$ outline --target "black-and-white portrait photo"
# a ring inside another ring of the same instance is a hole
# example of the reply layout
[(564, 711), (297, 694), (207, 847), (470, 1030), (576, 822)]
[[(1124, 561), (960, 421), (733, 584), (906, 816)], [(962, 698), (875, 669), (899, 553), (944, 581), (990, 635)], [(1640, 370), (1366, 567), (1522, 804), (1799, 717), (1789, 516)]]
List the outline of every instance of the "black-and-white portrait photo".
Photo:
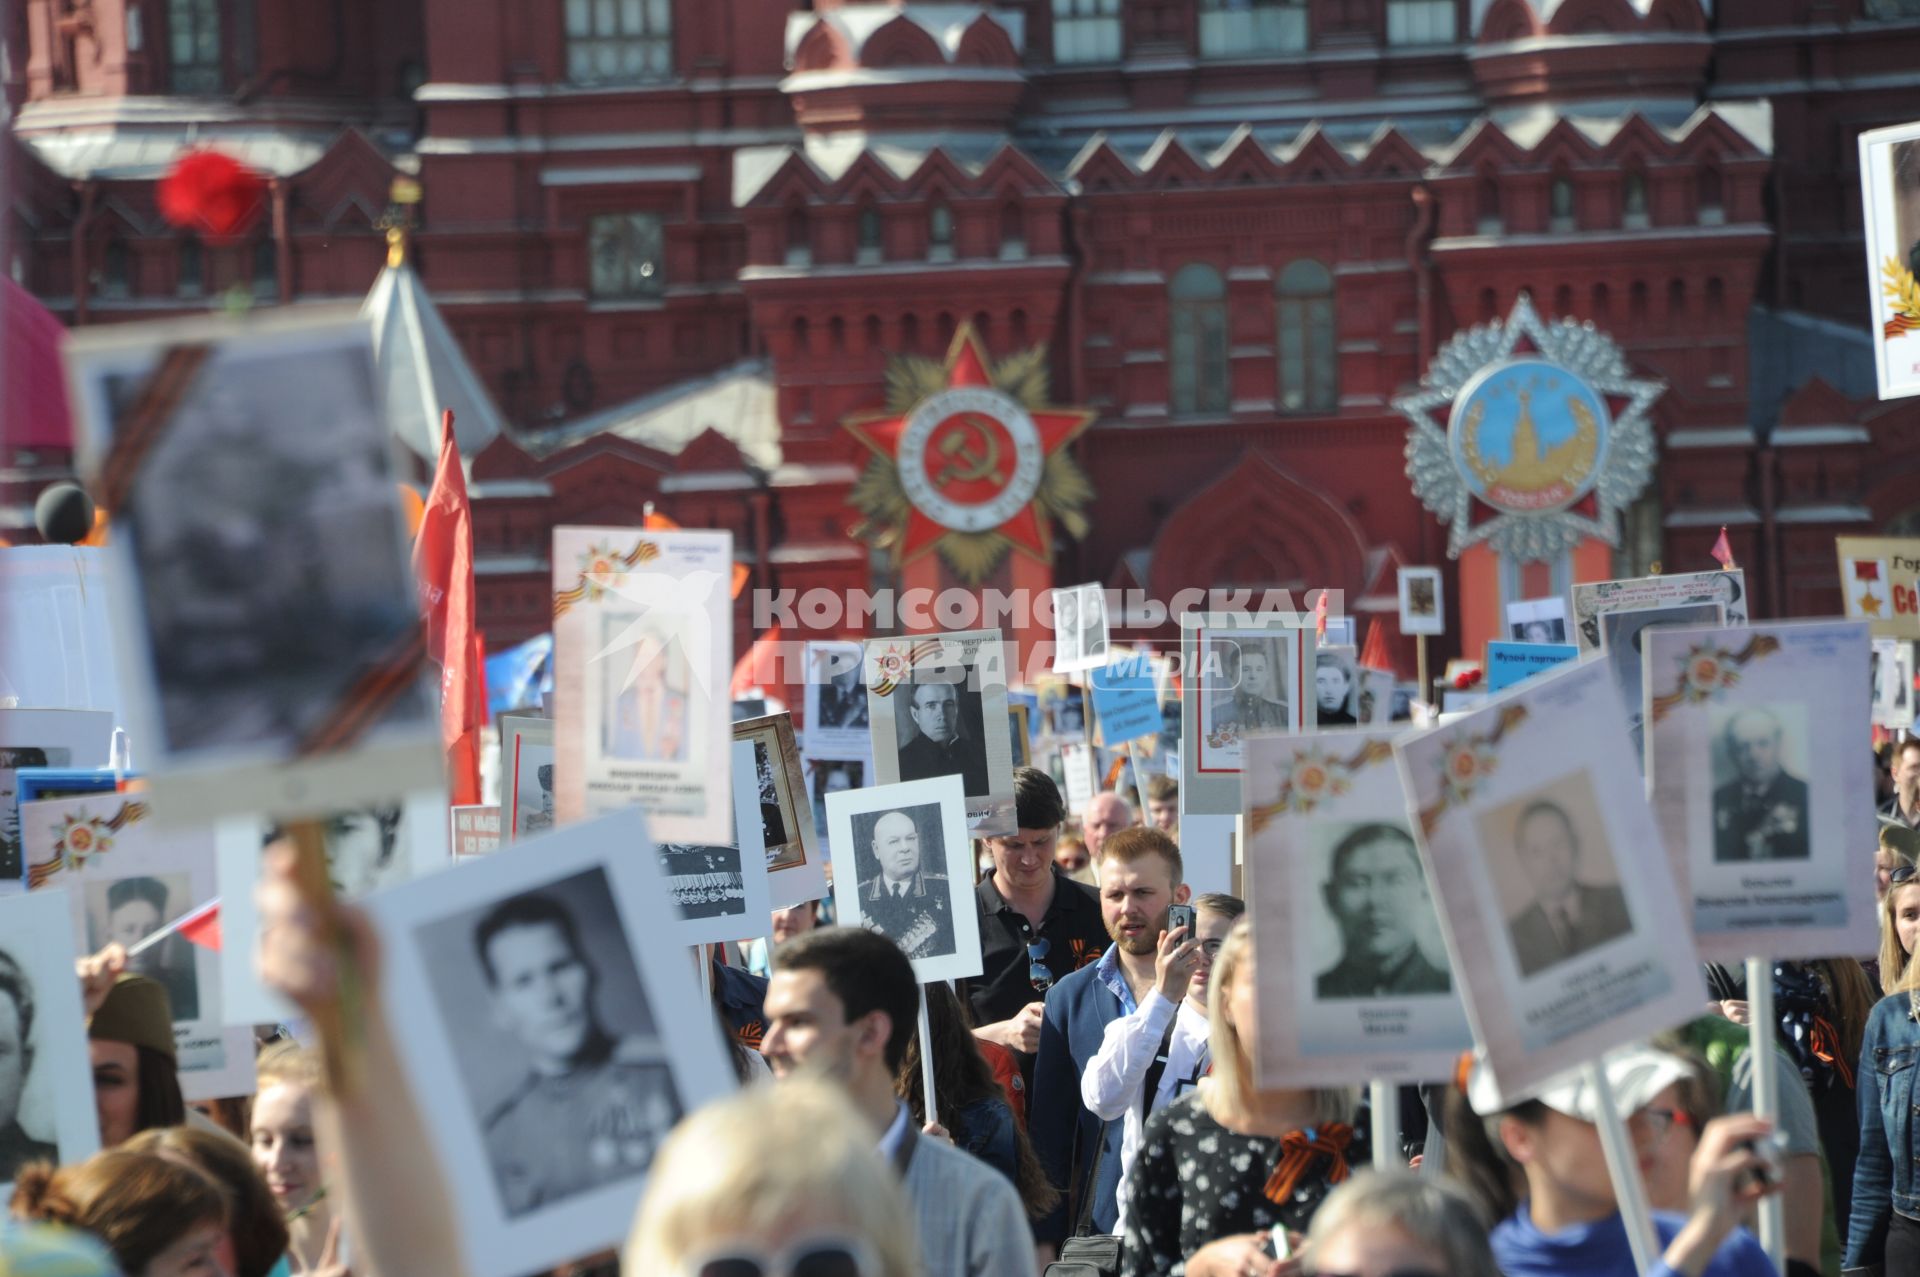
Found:
[(1741, 708), (1716, 706), (1708, 721), (1712, 732), (1714, 860), (1721, 863), (1808, 859), (1811, 852), (1806, 744), (1810, 738), (1805, 705), (1797, 701)]
[[(136, 563), (135, 593), (151, 647), (157, 706), (167, 750), (293, 748), (334, 723), (356, 684), (386, 664), (418, 623), (417, 598), (390, 458), (390, 428), (381, 409), (366, 335), (337, 330), (222, 341), (196, 369), (192, 345), (173, 346), (149, 371), (105, 374), (100, 383), (114, 438), (150, 427), (154, 439), (129, 493), (114, 514)], [(396, 693), (380, 719), (431, 725), (438, 705), (429, 680), (413, 678)]]
[(680, 630), (681, 618), (671, 613), (626, 614), (609, 610), (599, 614), (602, 646), (596, 661), (600, 675), (601, 753), (607, 758), (633, 762), (686, 762), (689, 758), (692, 707), (688, 655)]
[(1058, 671), (1075, 672), (1098, 668), (1106, 663), (1108, 646), (1107, 619), (1104, 592), (1097, 583), (1053, 590), (1051, 596), (1055, 645), (1053, 668)]
[(1720, 625), (1723, 612), (1718, 604), (1694, 603), (1635, 611), (1602, 613), (1599, 618), (1602, 640), (1609, 666), (1627, 712), (1630, 733), (1636, 755), (1643, 756), (1644, 725), (1642, 636), (1645, 630), (1656, 627), (1699, 627)]
[(745, 911), (745, 888), (739, 846), (694, 846), (662, 844), (659, 850), (662, 872), (669, 885), (670, 895), (684, 918), (706, 918), (744, 916)]
[(901, 809), (855, 814), (851, 820), (859, 874), (859, 901), (864, 924), (892, 938), (911, 959), (942, 957), (955, 953), (955, 936), (940, 807), (935, 803)]
[(19, 810), (15, 774), (20, 768), (67, 767), (69, 751), (34, 747), (0, 747), (0, 884), (19, 883), (24, 873), (19, 823)]
[(1566, 620), (1562, 617), (1536, 618), (1510, 625), (1511, 636), (1514, 641), (1538, 644), (1560, 644), (1566, 641)]
[[(206, 902), (192, 899), (188, 875), (181, 873), (86, 880), (85, 887), (91, 950), (95, 952), (112, 942), (131, 950), (168, 924)], [(176, 933), (129, 957), (127, 970), (153, 979), (166, 989), (175, 1021), (186, 1022), (201, 1017), (201, 1000), (194, 945)]]
[(865, 729), (869, 725), (867, 697), (858, 662), (858, 648), (853, 648), (854, 661), (849, 669), (836, 668), (818, 688), (815, 726), (832, 729)]
[(34, 1038), (35, 989), (26, 964), (0, 945), (0, 1185), (13, 1181), (19, 1169), (30, 1162), (44, 1161), (57, 1164), (61, 1160), (53, 1130), (34, 1131), (23, 1123), (22, 1100), (37, 1057)]
[(681, 1114), (660, 1025), (649, 1003), (604, 870), (597, 867), (539, 888), (421, 926), (415, 935), (490, 1164), (504, 1215), (514, 1218), (647, 1171), (662, 1140)]
[(901, 683), (892, 694), (902, 700), (895, 714), (896, 744), (900, 780), (922, 780), (950, 774), (961, 776), (967, 795), (986, 795), (990, 790), (981, 691), (964, 667), (917, 670), (914, 681)]
[(1314, 688), (1316, 720), (1319, 727), (1352, 727), (1363, 721), (1359, 713), (1360, 684), (1356, 654), (1349, 648), (1320, 649), (1315, 653)]
[(1086, 734), (1085, 690), (1078, 686), (1060, 680), (1042, 685), (1040, 701), (1045, 728), (1048, 735), (1057, 741), (1081, 740)]
[(1315, 976), (1315, 995), (1322, 1000), (1393, 997), (1449, 993), (1452, 987), (1417, 846), (1405, 826), (1375, 821), (1324, 826), (1316, 840), (1324, 867), (1321, 882), (1326, 914), (1338, 932), (1337, 960)]
[(753, 743), (754, 750), (756, 795), (761, 819), (763, 836), (769, 870), (781, 867), (781, 858), (789, 855), (789, 835), (781, 807), (781, 796), (771, 752), (764, 741), (756, 739)]
[(1286, 731), (1291, 725), (1285, 677), (1286, 646), (1277, 638), (1246, 634), (1209, 639), (1202, 673), (1202, 703), (1206, 709), (1204, 729), (1210, 739), (1228, 732), (1236, 739), (1257, 732)]
[(1436, 616), (1438, 611), (1436, 581), (1431, 576), (1410, 576), (1407, 582), (1407, 611), (1411, 616), (1424, 619)]
[(1009, 723), (1012, 766), (1019, 767), (1031, 765), (1031, 748), (1030, 707), (1026, 702), (1009, 705)]
[(1633, 924), (1589, 775), (1576, 771), (1481, 816), (1482, 836), (1490, 854), (1490, 868), (1507, 910), (1507, 930), (1521, 975), (1530, 977), (1631, 933)]
[(824, 840), (827, 836), (826, 797), (831, 794), (861, 788), (863, 783), (864, 763), (854, 761), (809, 759), (813, 811), (817, 835)]
[[(1909, 727), (1914, 722), (1914, 645), (1910, 640), (1877, 638), (1873, 640), (1873, 722), (1877, 725), (1891, 727)], [(4, 751), (0, 751), (0, 763), (4, 763)]]

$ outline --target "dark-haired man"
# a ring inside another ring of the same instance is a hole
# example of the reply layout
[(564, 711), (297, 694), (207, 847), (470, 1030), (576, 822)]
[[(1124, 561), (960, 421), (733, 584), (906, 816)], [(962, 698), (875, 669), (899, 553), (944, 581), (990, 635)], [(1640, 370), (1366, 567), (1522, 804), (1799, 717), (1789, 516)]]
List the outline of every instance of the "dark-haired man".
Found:
[(1559, 804), (1542, 800), (1527, 805), (1516, 822), (1514, 840), (1517, 857), (1534, 894), (1534, 901), (1507, 923), (1520, 970), (1527, 977), (1630, 932), (1633, 927), (1622, 890), (1617, 886), (1601, 886), (1580, 881), (1577, 876), (1581, 846), (1571, 818)]
[[(169, 887), (157, 878), (140, 876), (112, 880), (106, 889), (107, 943), (118, 943), (130, 951), (159, 930), (168, 919)], [(128, 969), (155, 980), (165, 988), (176, 1019), (185, 1022), (199, 1017), (198, 987), (192, 951), (183, 941), (172, 938), (160, 941), (135, 955), (128, 963)]]
[(886, 936), (859, 928), (829, 927), (801, 934), (778, 948), (765, 1005), (768, 1026), (761, 1050), (777, 1079), (810, 1074), (839, 1084), (869, 1123), (882, 1154), (899, 1170), (913, 1204), (924, 1277), (1033, 1277), (1036, 1265), (1031, 1236), (1018, 1193), (995, 1169), (941, 1140), (915, 1131), (907, 1107), (897, 1096), (893, 1084), (916, 1025), (921, 991), (909, 960)]
[(898, 752), (899, 775), (902, 782), (952, 775), (961, 775), (965, 794), (973, 798), (989, 794), (990, 784), (984, 743), (968, 731), (957, 686), (950, 681), (915, 683), (909, 689), (908, 711), (916, 734)]
[(507, 1215), (514, 1216), (645, 1171), (680, 1112), (670, 1075), (658, 1051), (633, 1038), (618, 1038), (601, 1025), (594, 1003), (597, 976), (582, 947), (574, 917), (559, 900), (539, 892), (506, 899), (484, 916), (474, 931), (474, 945), (491, 997), (494, 1022), (526, 1048), (531, 1066), (527, 1077), (484, 1123), (486, 1144)]
[(0, 950), (0, 1184), (12, 1181), (21, 1167), (33, 1162), (58, 1163), (59, 1155), (55, 1144), (34, 1139), (18, 1123), (20, 1100), (34, 1061), (32, 1033), (35, 1006), (30, 982), (21, 966), (8, 954)]
[(1316, 977), (1316, 996), (1323, 1000), (1448, 993), (1451, 987), (1448, 973), (1429, 960), (1418, 943), (1418, 926), (1433, 913), (1416, 847), (1409, 832), (1393, 824), (1371, 823), (1351, 829), (1333, 849), (1323, 896), (1343, 938), (1340, 961)]

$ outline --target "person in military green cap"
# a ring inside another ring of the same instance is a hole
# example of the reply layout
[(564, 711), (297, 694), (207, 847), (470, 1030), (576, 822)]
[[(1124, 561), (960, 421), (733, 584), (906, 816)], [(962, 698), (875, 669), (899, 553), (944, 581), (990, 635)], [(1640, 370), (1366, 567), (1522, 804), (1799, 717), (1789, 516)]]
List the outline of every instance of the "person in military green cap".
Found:
[(6, 951), (0, 951), (0, 1183), (13, 1181), (19, 1168), (33, 1161), (59, 1161), (56, 1144), (31, 1137), (19, 1122), (20, 1101), (35, 1058), (32, 1034), (35, 1007), (31, 983), (24, 969)]
[(512, 1217), (645, 1171), (681, 1109), (660, 1052), (637, 1039), (617, 1037), (602, 1025), (595, 1004), (597, 976), (582, 946), (573, 914), (556, 898), (535, 891), (510, 898), (486, 913), (475, 928), (474, 943), (492, 999), (495, 1023), (524, 1047), (531, 1061), (527, 1076), (485, 1122), (485, 1141), (507, 1216)]
[(147, 977), (124, 972), (97, 956), (82, 962), (83, 995), (90, 1010), (88, 1033), (95, 1097), (103, 1147), (113, 1148), (143, 1130), (181, 1124), (188, 1119), (180, 1088), (171, 1007), (165, 988)]

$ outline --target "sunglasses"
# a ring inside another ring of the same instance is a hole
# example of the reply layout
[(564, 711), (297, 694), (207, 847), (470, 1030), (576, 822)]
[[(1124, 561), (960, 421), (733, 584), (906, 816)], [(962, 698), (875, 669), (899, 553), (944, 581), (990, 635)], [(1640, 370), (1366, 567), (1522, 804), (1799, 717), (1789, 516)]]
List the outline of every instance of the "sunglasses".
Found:
[(715, 1253), (682, 1270), (685, 1277), (878, 1277), (880, 1267), (872, 1251), (863, 1241), (853, 1237), (822, 1236), (798, 1241), (775, 1253), (726, 1250)]
[(1027, 944), (1027, 955), (1029, 959), (1029, 981), (1035, 991), (1043, 994), (1053, 985), (1055, 978), (1051, 970), (1044, 962), (1050, 951), (1050, 938), (1043, 937)]
[(1916, 875), (1920, 875), (1920, 866), (1904, 865), (1893, 870), (1889, 875), (1888, 880), (1889, 886), (1901, 885), (1914, 879)]

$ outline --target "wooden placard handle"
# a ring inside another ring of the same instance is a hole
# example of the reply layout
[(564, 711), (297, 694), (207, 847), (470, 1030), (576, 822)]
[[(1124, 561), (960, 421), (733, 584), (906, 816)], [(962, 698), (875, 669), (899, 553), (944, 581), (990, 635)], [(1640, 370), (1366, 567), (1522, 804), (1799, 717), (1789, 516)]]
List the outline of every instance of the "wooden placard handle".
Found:
[(294, 882), (303, 902), (313, 911), (324, 937), (334, 950), (337, 974), (336, 995), (329, 1003), (312, 1010), (313, 1026), (321, 1043), (323, 1064), (330, 1092), (338, 1099), (351, 1094), (358, 1082), (363, 997), (356, 957), (341, 926), (326, 853), (324, 823), (314, 818), (290, 822), (284, 829), (295, 851)]

